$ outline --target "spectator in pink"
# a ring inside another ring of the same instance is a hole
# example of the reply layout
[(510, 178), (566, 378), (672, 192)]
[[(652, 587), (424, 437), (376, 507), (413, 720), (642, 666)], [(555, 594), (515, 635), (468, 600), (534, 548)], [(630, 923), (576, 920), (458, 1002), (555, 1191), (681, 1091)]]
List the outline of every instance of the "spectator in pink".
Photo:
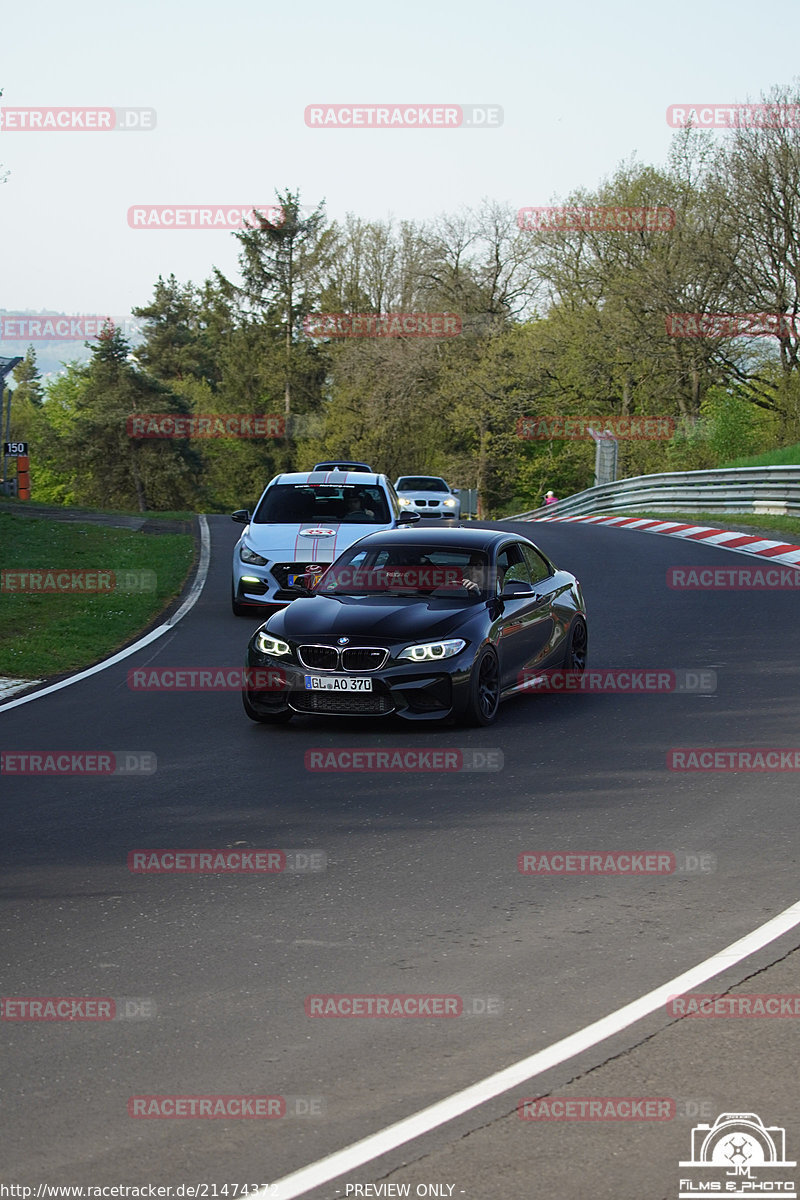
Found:
[(549, 506), (557, 504), (558, 500), (555, 494), (552, 490), (548, 490), (545, 495), (545, 505)]

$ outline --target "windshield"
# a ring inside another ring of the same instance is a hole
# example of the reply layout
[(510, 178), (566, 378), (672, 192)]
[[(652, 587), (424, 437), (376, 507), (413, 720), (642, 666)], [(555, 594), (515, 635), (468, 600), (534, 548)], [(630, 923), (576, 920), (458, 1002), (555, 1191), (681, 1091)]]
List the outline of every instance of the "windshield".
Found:
[(320, 525), (342, 522), (364, 524), (389, 524), (391, 520), (387, 499), (381, 487), (361, 484), (312, 485), (301, 483), (297, 484), (276, 484), (266, 491), (253, 517), (253, 523), (305, 523)]
[(408, 491), (449, 492), (449, 489), (444, 480), (438, 477), (401, 477), (398, 481), (396, 487), (397, 492)]
[(486, 553), (465, 548), (412, 546), (374, 546), (366, 549), (356, 546), (340, 556), (321, 578), (313, 591), (327, 595), (363, 595), (367, 594), (429, 596), (467, 602), (487, 598), (488, 560)]

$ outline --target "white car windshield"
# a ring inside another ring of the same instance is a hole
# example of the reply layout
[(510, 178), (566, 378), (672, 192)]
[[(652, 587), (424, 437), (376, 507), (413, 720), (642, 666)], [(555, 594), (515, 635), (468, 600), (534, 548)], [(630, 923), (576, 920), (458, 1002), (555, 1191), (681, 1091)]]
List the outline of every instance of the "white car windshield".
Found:
[(282, 523), (307, 523), (319, 525), (332, 523), (389, 524), (391, 520), (387, 499), (381, 486), (358, 484), (312, 485), (299, 483), (295, 484), (276, 484), (265, 491), (252, 520), (254, 524)]
[(397, 481), (396, 489), (398, 492), (402, 491), (449, 492), (449, 489), (445, 481), (439, 477), (402, 477)]

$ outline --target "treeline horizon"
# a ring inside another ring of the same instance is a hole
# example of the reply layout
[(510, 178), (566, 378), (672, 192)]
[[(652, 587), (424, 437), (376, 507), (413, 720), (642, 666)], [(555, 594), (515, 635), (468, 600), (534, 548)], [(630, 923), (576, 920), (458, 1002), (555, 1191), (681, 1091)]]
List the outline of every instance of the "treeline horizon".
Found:
[[(385, 474), (441, 474), (454, 486), (478, 488), (481, 516), (497, 516), (538, 506), (548, 488), (562, 496), (593, 485), (594, 444), (580, 439), (528, 440), (517, 435), (522, 418), (573, 419), (671, 418), (673, 437), (619, 441), (619, 476), (698, 468), (800, 441), (800, 130), (776, 121), (716, 134), (688, 128), (675, 134), (665, 167), (626, 161), (594, 190), (578, 189), (552, 208), (653, 210), (675, 214), (623, 230), (597, 218), (556, 229), (493, 200), (427, 221), (327, 220), (324, 200), (312, 209), (292, 190), (275, 193), (284, 220), (238, 232), (238, 277), (228, 278), (215, 268), (200, 284), (159, 275), (150, 302), (131, 311), (143, 323), (143, 340), (133, 348), (119, 329), (107, 328), (91, 346), (91, 362), (68, 364), (63, 375), (42, 385), (32, 346), (15, 372), (11, 436), (30, 443), (34, 499), (122, 508), (227, 510), (253, 503), (273, 474), (337, 456), (364, 460)], [(213, 414), (282, 414), (287, 436), (268, 439), (135, 439), (127, 435), (127, 420), (136, 413)], [(459, 327), (426, 325), (391, 336), (339, 336), (343, 327), (317, 314), (452, 314)], [(691, 314), (752, 314), (787, 317), (742, 333), (742, 325), (692, 325)], [(774, 105), (799, 104), (798, 91), (776, 86), (763, 100)]]

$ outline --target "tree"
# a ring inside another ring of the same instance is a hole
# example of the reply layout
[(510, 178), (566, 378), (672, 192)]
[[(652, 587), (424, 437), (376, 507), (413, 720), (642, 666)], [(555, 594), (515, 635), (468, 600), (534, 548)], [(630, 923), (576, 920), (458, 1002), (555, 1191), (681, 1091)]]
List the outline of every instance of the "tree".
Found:
[(303, 216), (298, 192), (276, 193), (280, 214), (280, 219), (272, 220), (257, 212), (254, 217), (255, 227), (235, 234), (242, 249), (239, 257), (242, 285), (231, 288), (244, 302), (249, 313), (257, 319), (282, 328), (284, 348), (284, 409), (287, 419), (292, 411), (293, 369), (293, 350), (302, 330), (302, 318), (312, 311), (321, 289), (322, 275), (333, 240), (331, 232), (325, 230), (324, 200), (309, 216)]
[(136, 413), (172, 412), (188, 413), (188, 405), (177, 395), (130, 364), (130, 345), (119, 329), (108, 324), (91, 347), (92, 363), (72, 371), (70, 396), (65, 396), (69, 409), (62, 417), (57, 444), (59, 468), (72, 475), (72, 492), (78, 502), (142, 510), (154, 508), (180, 508), (194, 503), (201, 462), (184, 439), (138, 439), (128, 435), (127, 418)]

